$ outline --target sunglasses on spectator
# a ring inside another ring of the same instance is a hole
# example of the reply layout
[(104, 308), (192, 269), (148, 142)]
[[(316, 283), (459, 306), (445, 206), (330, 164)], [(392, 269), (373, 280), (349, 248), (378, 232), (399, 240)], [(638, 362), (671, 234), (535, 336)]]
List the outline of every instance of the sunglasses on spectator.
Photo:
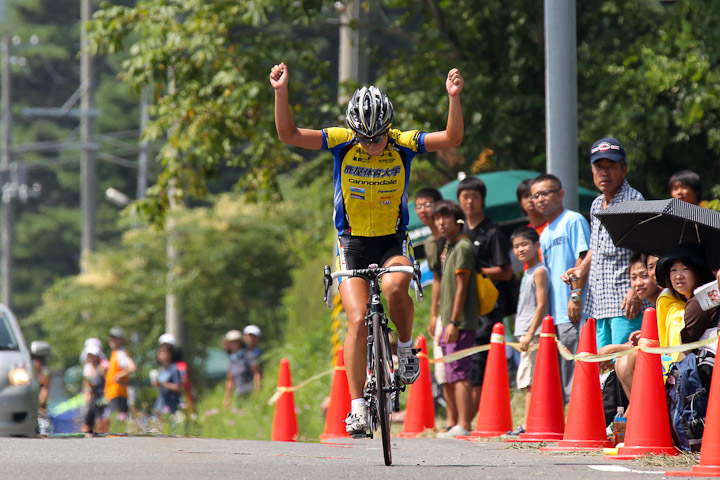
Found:
[(425, 202), (423, 203), (419, 203), (415, 205), (415, 209), (418, 210), (420, 210), (424, 208), (428, 209), (432, 208), (432, 206), (434, 202)]
[(357, 139), (360, 144), (365, 145), (369, 145), (375, 143), (379, 143), (384, 140), (387, 136), (387, 131), (372, 137), (366, 137), (356, 136)]

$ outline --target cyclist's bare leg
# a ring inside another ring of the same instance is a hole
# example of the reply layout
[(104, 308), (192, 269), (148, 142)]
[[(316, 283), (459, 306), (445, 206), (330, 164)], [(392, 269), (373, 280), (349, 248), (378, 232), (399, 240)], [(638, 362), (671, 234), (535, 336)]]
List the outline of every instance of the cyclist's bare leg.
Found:
[[(387, 301), (390, 316), (397, 330), (399, 341), (404, 342), (408, 341), (412, 339), (412, 330), (414, 314), (414, 304), (408, 292), (412, 276), (407, 273), (397, 272), (383, 275), (382, 280), (382, 289)], [(399, 255), (389, 258), (384, 266), (411, 266), (412, 264), (409, 258)]]
[(367, 331), (364, 324), (364, 318), (367, 307), (367, 301), (369, 293), (368, 283), (363, 278), (347, 278), (338, 286), (347, 319), (348, 328), (344, 346), (345, 365), (351, 399), (363, 398), (363, 392), (366, 376)]

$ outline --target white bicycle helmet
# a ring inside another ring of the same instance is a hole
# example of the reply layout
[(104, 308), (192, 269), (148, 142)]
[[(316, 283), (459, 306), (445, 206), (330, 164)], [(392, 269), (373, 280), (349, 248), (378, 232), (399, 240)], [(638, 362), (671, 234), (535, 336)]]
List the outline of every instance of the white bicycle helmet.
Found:
[(366, 137), (372, 137), (382, 133), (387, 130), (391, 123), (393, 118), (393, 106), (386, 94), (379, 88), (373, 86), (359, 88), (356, 90), (349, 101), (346, 116), (346, 121), (349, 128), (353, 130), (356, 134)]

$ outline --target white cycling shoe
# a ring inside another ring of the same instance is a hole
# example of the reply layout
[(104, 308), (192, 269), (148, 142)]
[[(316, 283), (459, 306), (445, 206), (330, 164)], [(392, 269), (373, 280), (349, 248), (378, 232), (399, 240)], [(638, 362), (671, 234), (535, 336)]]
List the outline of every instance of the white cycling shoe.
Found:
[(345, 420), (346, 426), (346, 431), (350, 436), (359, 435), (365, 435), (367, 432), (367, 421), (366, 406), (361, 410), (354, 409), (348, 414)]
[(398, 363), (399, 361), (398, 375), (401, 382), (405, 384), (411, 384), (415, 382), (419, 376), (420, 372), (420, 363), (417, 356), (418, 350), (412, 347), (398, 347)]

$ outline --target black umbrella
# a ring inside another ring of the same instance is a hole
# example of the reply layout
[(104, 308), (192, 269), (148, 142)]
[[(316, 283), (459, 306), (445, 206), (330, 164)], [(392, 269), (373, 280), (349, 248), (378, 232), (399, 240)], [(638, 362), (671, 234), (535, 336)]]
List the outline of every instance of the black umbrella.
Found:
[(720, 267), (720, 212), (697, 206), (678, 199), (668, 199), (664, 200), (640, 201), (629, 201), (612, 205), (596, 215), (608, 232), (616, 246), (631, 249), (658, 256), (667, 252), (680, 243), (694, 243), (703, 247), (710, 267), (714, 270)]

